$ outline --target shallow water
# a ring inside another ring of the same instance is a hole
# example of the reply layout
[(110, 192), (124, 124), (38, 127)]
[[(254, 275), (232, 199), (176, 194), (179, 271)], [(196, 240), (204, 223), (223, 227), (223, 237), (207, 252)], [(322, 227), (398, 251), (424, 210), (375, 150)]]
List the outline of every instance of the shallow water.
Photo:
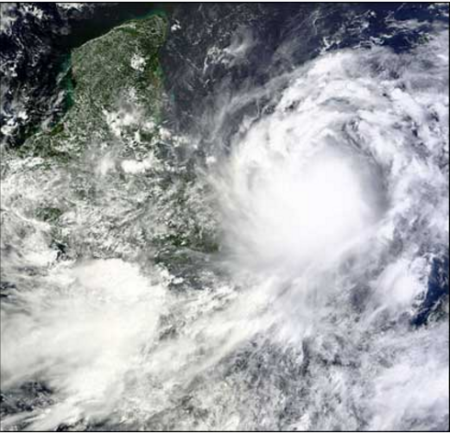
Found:
[[(295, 58), (298, 40), (282, 34), (262, 71), (254, 71), (258, 34), (258, 15), (251, 15), (221, 39), (219, 27), (207, 50), (203, 73), (195, 76), (186, 92), (201, 92), (190, 101), (179, 101), (176, 87), (189, 82), (187, 69), (167, 76), (166, 91), (175, 93), (175, 106), (166, 107), (169, 120), (160, 134), (163, 145), (178, 152), (173, 160), (171, 151), (125, 159), (117, 148), (99, 148), (71, 165), (47, 164), (39, 158), (7, 158), (2, 179), (2, 281), (9, 281), (1, 307), (1, 367), (4, 414), (1, 429), (49, 430), (64, 426), (75, 429), (214, 430), (424, 430), (448, 428), (448, 309), (444, 292), (422, 318), (435, 263), (448, 254), (448, 26), (433, 25), (427, 40), (405, 51), (379, 45), (349, 47), (332, 40), (313, 48), (307, 58)], [(180, 217), (215, 233), (216, 247), (180, 242), (170, 249), (153, 241)], [(173, 49), (178, 34), (191, 35), (175, 15), (165, 65), (180, 61)], [(184, 215), (175, 214), (178, 185), (187, 179)], [(48, 205), (65, 210), (54, 220), (36, 216), (35, 209)], [(176, 180), (163, 190), (155, 180), (166, 169)], [(215, 79), (205, 97), (195, 83)], [(321, 12), (300, 12), (320, 26)], [(182, 107), (184, 118), (170, 118)], [(63, 238), (67, 245), (58, 247), (54, 240)], [(186, 53), (194, 64), (201, 57)], [(188, 177), (179, 167), (192, 167)]]

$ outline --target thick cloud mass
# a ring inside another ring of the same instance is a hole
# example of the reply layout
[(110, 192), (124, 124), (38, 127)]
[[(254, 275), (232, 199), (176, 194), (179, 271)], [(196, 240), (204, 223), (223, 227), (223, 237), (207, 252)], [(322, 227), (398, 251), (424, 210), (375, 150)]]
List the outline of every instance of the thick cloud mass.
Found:
[[(449, 195), (448, 174), (448, 32), (438, 27), (425, 41), (407, 52), (396, 52), (386, 47), (324, 50), (320, 55), (263, 83), (233, 92), (224, 85), (202, 120), (209, 144), (203, 145), (189, 196), (205, 220), (214, 214), (219, 248), (210, 255), (181, 245), (170, 266), (147, 258), (156, 247), (138, 248), (119, 226), (126, 217), (156, 228), (158, 210), (142, 198), (145, 192), (137, 181), (155, 166), (155, 157), (128, 162), (123, 190), (108, 181), (119, 164), (111, 151), (83, 167), (96, 189), (96, 208), (83, 198), (75, 211), (64, 213), (66, 235), (80, 251), (87, 244), (91, 255), (60, 260), (51, 239), (51, 224), (33, 216), (32, 210), (49, 195), (62, 203), (72, 198), (69, 169), (40, 170), (40, 158), (10, 158), (2, 183), (2, 273), (18, 287), (1, 308), (1, 372), (6, 404), (16, 397), (34, 402), (29, 410), (12, 410), (2, 419), (2, 428), (54, 429), (63, 424), (77, 429), (268, 430), (427, 430), (448, 428), (448, 305), (444, 302), (426, 320), (418, 319), (426, 307), (434, 269), (448, 252)], [(239, 66), (256, 42), (251, 32), (240, 29), (217, 62)], [(199, 136), (186, 132), (176, 143), (194, 154)], [(30, 383), (46, 385), (37, 398), (25, 393)], [(113, 258), (103, 253), (120, 243)], [(164, 130), (173, 145), (176, 133)], [(119, 217), (102, 226), (104, 216)]]

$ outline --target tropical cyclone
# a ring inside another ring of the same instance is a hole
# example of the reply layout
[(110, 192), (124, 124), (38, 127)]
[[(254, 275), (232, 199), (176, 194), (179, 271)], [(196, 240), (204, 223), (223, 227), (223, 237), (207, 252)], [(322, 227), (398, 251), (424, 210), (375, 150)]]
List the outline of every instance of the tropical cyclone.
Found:
[[(434, 8), (368, 9), (364, 6), (292, 6), (286, 19), (284, 7), (217, 4), (188, 10), (182, 8), (172, 21), (159, 14), (129, 21), (73, 51), (62, 78), (66, 89), (68, 111), (55, 125), (30, 137), (20, 149), (8, 149), (2, 161), (2, 234), (1, 321), (2, 430), (444, 430), (448, 423), (448, 24), (432, 20)], [(170, 105), (181, 95), (184, 122), (170, 122)], [(160, 71), (164, 56), (172, 62), (169, 87)], [(409, 14), (423, 21), (405, 20)]]

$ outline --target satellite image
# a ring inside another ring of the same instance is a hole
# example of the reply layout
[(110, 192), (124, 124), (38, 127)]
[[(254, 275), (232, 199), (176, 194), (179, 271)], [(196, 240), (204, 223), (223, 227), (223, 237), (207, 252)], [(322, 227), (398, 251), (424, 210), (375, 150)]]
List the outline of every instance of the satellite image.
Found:
[(449, 3), (1, 3), (0, 37), (1, 261), (1, 379), (0, 414), (2, 431), (449, 431)]

